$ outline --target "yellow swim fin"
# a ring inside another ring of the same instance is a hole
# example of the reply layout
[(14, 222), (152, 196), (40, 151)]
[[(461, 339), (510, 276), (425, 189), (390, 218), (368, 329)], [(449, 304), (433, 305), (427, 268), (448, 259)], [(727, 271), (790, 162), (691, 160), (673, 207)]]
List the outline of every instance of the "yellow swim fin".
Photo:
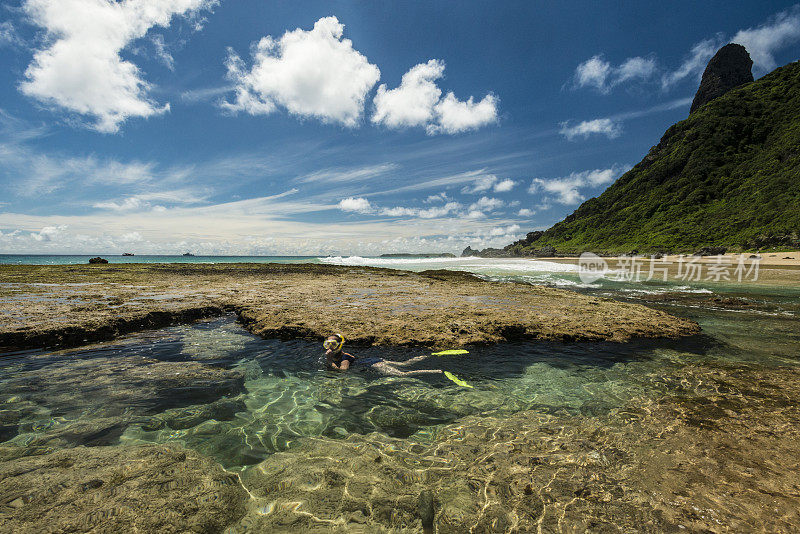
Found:
[(466, 350), (462, 349), (455, 349), (451, 350), (446, 350), (432, 353), (431, 355), (436, 356), (460, 355), (464, 354), (468, 354), (470, 353)]
[(460, 379), (455, 375), (449, 372), (450, 371), (445, 371), (444, 374), (447, 378), (455, 383), (460, 386), (469, 388), (473, 388), (473, 386)]

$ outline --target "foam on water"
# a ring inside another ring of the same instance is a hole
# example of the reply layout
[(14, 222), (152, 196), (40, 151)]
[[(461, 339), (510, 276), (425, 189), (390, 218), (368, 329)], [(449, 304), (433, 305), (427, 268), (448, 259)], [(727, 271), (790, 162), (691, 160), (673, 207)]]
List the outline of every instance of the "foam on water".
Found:
[(470, 257), (456, 258), (376, 258), (356, 256), (331, 256), (320, 258), (321, 263), (339, 265), (386, 267), (413, 270), (439, 269), (462, 270), (479, 273), (490, 272), (524, 273), (533, 272), (578, 272), (578, 265), (527, 259), (513, 259), (505, 258), (501, 259)]

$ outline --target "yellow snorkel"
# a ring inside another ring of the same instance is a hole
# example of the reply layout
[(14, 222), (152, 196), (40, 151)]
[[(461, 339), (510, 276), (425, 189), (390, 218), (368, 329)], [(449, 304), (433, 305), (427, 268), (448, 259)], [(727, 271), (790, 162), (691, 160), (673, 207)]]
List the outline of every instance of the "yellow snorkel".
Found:
[(345, 340), (344, 336), (340, 334), (336, 334), (331, 336), (337, 338), (337, 340), (327, 339), (323, 342), (323, 347), (334, 352), (337, 352), (341, 350), (344, 344)]

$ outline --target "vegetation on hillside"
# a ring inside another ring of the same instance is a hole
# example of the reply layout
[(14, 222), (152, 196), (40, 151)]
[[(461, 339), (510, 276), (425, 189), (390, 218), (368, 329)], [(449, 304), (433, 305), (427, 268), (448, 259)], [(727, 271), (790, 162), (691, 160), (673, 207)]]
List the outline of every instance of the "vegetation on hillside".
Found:
[(637, 250), (642, 253), (661, 251), (687, 252), (706, 245), (724, 246), (736, 250), (776, 247), (800, 249), (800, 73), (800, 61), (778, 69), (757, 81), (737, 88), (700, 108), (687, 119), (672, 126), (641, 162), (621, 177), (602, 194), (585, 202), (572, 214), (543, 233), (538, 232), (505, 248), (512, 254), (528, 254), (547, 245), (556, 247), (559, 252), (573, 253), (588, 250), (616, 253)]

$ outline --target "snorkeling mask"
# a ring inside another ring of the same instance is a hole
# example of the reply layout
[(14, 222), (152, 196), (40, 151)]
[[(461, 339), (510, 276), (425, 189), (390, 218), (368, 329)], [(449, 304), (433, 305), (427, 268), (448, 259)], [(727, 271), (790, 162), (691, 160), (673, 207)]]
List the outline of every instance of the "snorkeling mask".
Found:
[(338, 340), (326, 339), (323, 343), (324, 348), (335, 352), (341, 349), (344, 343), (344, 337), (337, 334)]

